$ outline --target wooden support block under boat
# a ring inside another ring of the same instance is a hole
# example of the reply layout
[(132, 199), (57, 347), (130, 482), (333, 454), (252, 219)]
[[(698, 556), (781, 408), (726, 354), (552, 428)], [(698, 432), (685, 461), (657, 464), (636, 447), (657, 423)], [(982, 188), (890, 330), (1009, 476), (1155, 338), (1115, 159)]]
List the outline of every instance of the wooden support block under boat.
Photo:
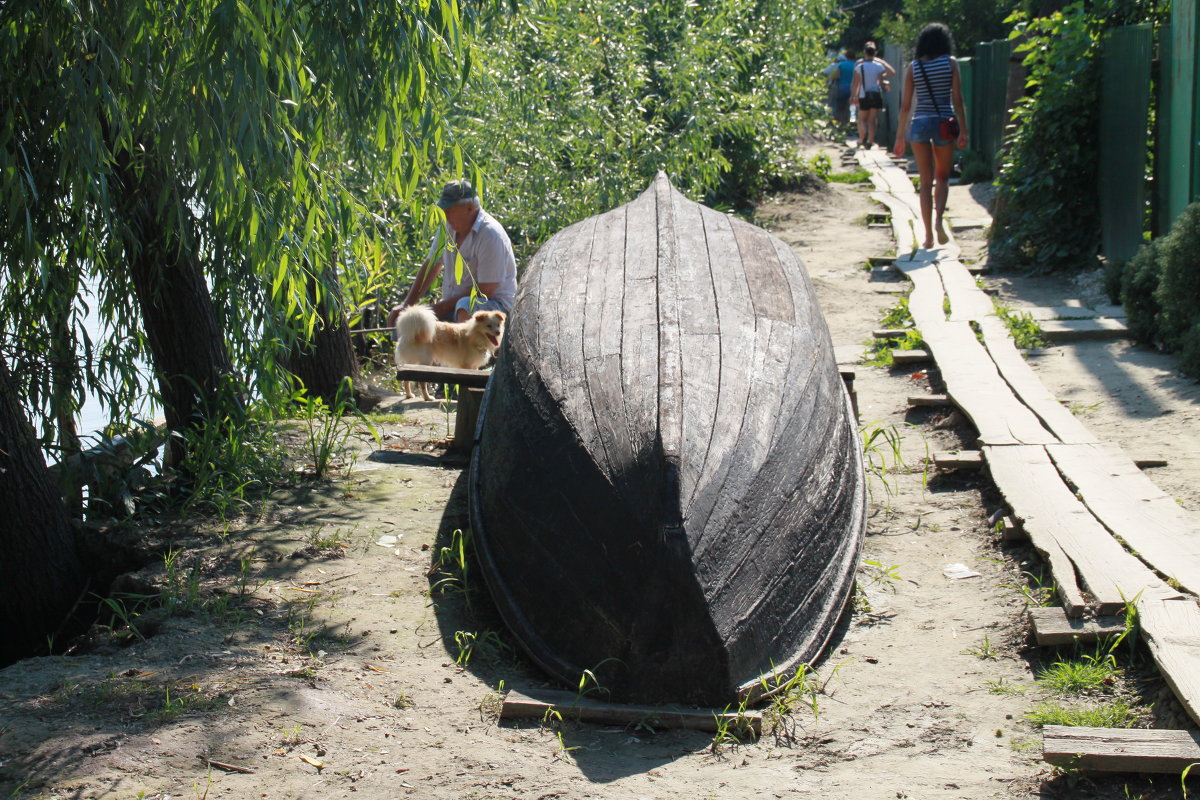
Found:
[(574, 224), (548, 240), (527, 269), (484, 401), (470, 476), (470, 510), (482, 571), (503, 618), (532, 658), (552, 676), (572, 687), (589, 670), (616, 702), (724, 705), (739, 697), (771, 690), (773, 681), (820, 657), (851, 596), (864, 531), (866, 494), (857, 427), (811, 282), (789, 247), (757, 227), (688, 200), (661, 173), (646, 192), (627, 205)]
[(642, 725), (655, 729), (678, 728), (715, 732), (722, 724), (732, 731), (744, 726), (743, 733), (761, 734), (762, 718), (760, 712), (746, 711), (738, 713), (708, 709), (618, 704), (603, 702), (567, 692), (542, 689), (527, 695), (512, 689), (507, 693), (501, 705), (500, 719), (545, 719), (547, 713), (553, 711), (568, 719), (592, 723), (629, 726)]

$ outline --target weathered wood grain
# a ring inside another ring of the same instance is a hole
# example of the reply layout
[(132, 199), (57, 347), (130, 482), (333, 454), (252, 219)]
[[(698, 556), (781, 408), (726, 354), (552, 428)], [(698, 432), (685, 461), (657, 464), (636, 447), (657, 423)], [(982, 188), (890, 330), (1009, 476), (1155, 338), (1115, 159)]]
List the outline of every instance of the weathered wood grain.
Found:
[(944, 288), (950, 301), (950, 319), (956, 321), (979, 321), (995, 315), (995, 307), (990, 297), (975, 284), (975, 279), (960, 262), (954, 259), (944, 259), (938, 262), (938, 268)]
[(1138, 601), (1137, 606), (1142, 633), (1159, 668), (1181, 704), (1194, 722), (1200, 725), (1200, 610), (1194, 597), (1163, 598), (1148, 595)]
[(1089, 771), (1180, 774), (1191, 765), (1200, 763), (1200, 732), (1179, 730), (1091, 728), (1048, 725), (1043, 728), (1044, 749), (1042, 758), (1049, 763)]
[[(1064, 483), (1045, 448), (1040, 446), (992, 446), (984, 449), (988, 467), (996, 484), (1035, 545), (1041, 550), (1043, 541), (1048, 540), (1059, 546), (1070, 559), (1087, 589), (1095, 599), (1099, 614), (1115, 614), (1136, 598), (1175, 598), (1180, 596), (1124, 549), (1075, 497)], [(1055, 572), (1057, 580), (1059, 569), (1056, 565)]]
[(1076, 489), (1084, 504), (1101, 523), (1155, 570), (1179, 582), (1182, 587), (1194, 594), (1200, 593), (1200, 523), (1151, 481), (1114, 445), (1092, 444), (1088, 445), (1051, 445), (1047, 449), (1057, 468)]
[(1047, 390), (1030, 366), (1017, 350), (1003, 322), (995, 316), (979, 320), (985, 348), (1001, 375), (1020, 401), (1032, 411), (1045, 427), (1049, 429), (1059, 441), (1077, 443), (1097, 442), (1096, 437), (1066, 408)]
[(1028, 612), (1032, 623), (1037, 644), (1041, 646), (1055, 646), (1094, 642), (1103, 638), (1119, 636), (1126, 631), (1124, 616), (1116, 616), (1093, 618), (1068, 617), (1064, 607), (1052, 607), (1031, 607)]
[(482, 569), (501, 615), (537, 664), (571, 685), (588, 669), (619, 699), (724, 703), (754, 691), (764, 674), (795, 668), (821, 651), (849, 597), (865, 524), (865, 487), (856, 428), (813, 287), (789, 248), (759, 228), (689, 202), (662, 178), (624, 210), (583, 221), (555, 235), (534, 260), (532, 281), (546, 292), (533, 307), (538, 324), (529, 323), (522, 304), (535, 302), (524, 287), (514, 313), (516, 335), (505, 341), (489, 387), (470, 475), (470, 508)]
[(397, 366), (396, 379), (400, 381), (414, 381), (432, 383), (441, 383), (482, 389), (486, 387), (491, 373), (485, 370), (474, 370), (426, 365), (404, 364)]
[(512, 689), (505, 695), (500, 712), (500, 719), (545, 719), (548, 712), (556, 712), (564, 719), (605, 725), (643, 726), (653, 729), (669, 729), (676, 728), (715, 732), (719, 725), (727, 725), (732, 732), (744, 725), (744, 733), (761, 733), (761, 712), (745, 711), (740, 714), (712, 709), (684, 708), (668, 706), (633, 705), (608, 703), (560, 691), (542, 689), (527, 695)]

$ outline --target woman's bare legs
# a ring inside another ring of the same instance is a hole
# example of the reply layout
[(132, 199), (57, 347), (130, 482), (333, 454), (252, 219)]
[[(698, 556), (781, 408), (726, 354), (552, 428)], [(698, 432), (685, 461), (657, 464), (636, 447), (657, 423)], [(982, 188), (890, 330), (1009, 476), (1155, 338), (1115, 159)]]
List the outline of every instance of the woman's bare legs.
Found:
[(876, 139), (876, 130), (879, 110), (874, 108), (865, 111), (860, 107), (859, 114), (859, 118), (865, 126), (866, 134), (865, 141), (868, 147), (877, 144)]
[(933, 207), (934, 162), (933, 145), (926, 143), (911, 142), (912, 151), (917, 164), (919, 176), (919, 197), (922, 220), (925, 232), (925, 239), (922, 247), (930, 250), (933, 246), (933, 231), (932, 227)]
[(860, 147), (865, 146), (866, 124), (863, 110), (860, 104), (857, 115), (857, 126), (858, 138), (857, 142)]
[(944, 226), (943, 217), (948, 198), (949, 180), (955, 148), (953, 144), (933, 146), (934, 171), (936, 176), (934, 203), (935, 211), (935, 226), (939, 244), (945, 244), (950, 240)]

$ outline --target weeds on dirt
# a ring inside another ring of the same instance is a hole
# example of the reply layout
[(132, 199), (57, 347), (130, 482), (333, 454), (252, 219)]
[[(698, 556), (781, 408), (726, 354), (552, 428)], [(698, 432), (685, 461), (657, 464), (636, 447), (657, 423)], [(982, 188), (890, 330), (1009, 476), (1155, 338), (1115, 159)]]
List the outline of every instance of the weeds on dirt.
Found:
[(995, 660), (1000, 658), (1000, 651), (990, 642), (990, 637), (985, 635), (983, 641), (978, 645), (962, 651), (963, 655), (971, 655), (984, 660)]
[(471, 607), (471, 588), (469, 562), (469, 552), (471, 533), (468, 528), (452, 530), (449, 544), (437, 549), (430, 572), (431, 576), (435, 578), (428, 591), (428, 597), (441, 596), (455, 594), (463, 596), (469, 611)]
[(344, 452), (346, 442), (354, 431), (356, 422), (363, 424), (378, 444), (381, 440), (377, 431), (367, 418), (358, 409), (353, 396), (353, 388), (349, 378), (345, 378), (331, 407), (323, 398), (310, 396), (302, 391), (293, 399), (304, 434), (305, 453), (309, 458), (308, 466), (312, 479), (324, 480), (333, 468), (335, 458)]
[(478, 707), (481, 715), (481, 719), (487, 720), (498, 721), (501, 715), (504, 700), (506, 693), (506, 685), (503, 679), (499, 681), (495, 691), (490, 692), (484, 696)]
[(1120, 676), (1121, 672), (1114, 654), (1110, 652), (1103, 652), (1098, 648), (1096, 653), (1083, 655), (1080, 659), (1058, 660), (1038, 671), (1036, 679), (1039, 687), (1058, 695), (1081, 695), (1100, 688), (1113, 685)]
[(758, 735), (753, 724), (752, 719), (746, 711), (750, 700), (748, 696), (740, 701), (735, 708), (732, 704), (725, 706), (722, 712), (714, 714), (716, 728), (709, 749), (714, 755), (721, 756), (727, 747), (737, 748), (744, 741), (757, 739)]
[(495, 630), (488, 630), (478, 633), (460, 630), (455, 632), (454, 638), (458, 653), (455, 664), (466, 667), (477, 652), (488, 660), (495, 660), (502, 655), (511, 652), (511, 648)]
[(1002, 677), (998, 679), (986, 681), (984, 687), (990, 695), (1009, 696), (1023, 695), (1028, 691), (1028, 687), (1019, 684), (1015, 684), (1007, 681)]
[(1048, 701), (1040, 702), (1024, 715), (1027, 720), (1040, 727), (1048, 725), (1073, 726), (1077, 727), (1124, 728), (1132, 727), (1139, 721), (1139, 714), (1126, 700), (1113, 699), (1091, 705), (1069, 705)]
[(1046, 346), (1047, 342), (1040, 326), (1030, 313), (1018, 311), (1002, 303), (996, 302), (995, 306), (997, 315), (1008, 329), (1016, 347), (1020, 349), (1032, 349)]
[[(883, 485), (888, 496), (895, 494), (893, 475), (912, 471), (903, 459), (901, 436), (896, 426), (876, 422), (860, 427), (862, 451), (864, 456), (864, 469), (869, 479), (873, 477)], [(923, 462), (926, 466), (922, 471), (922, 490), (926, 487), (928, 480), (928, 443), (921, 438), (926, 450), (926, 457)], [(872, 481), (868, 480), (868, 491), (872, 490)], [(915, 430), (914, 426), (907, 426)]]
[(883, 338), (873, 338), (865, 344), (867, 348), (862, 359), (862, 363), (869, 366), (890, 367), (894, 365), (893, 350), (907, 350), (926, 349), (927, 345), (919, 331), (914, 328), (914, 322), (909, 307), (909, 297), (904, 296), (897, 298), (897, 303), (885, 311), (881, 319), (881, 325), (887, 330), (903, 330), (904, 334)]
[[(1002, 588), (1014, 589), (1022, 595), (1027, 607), (1047, 607), (1057, 604), (1057, 591), (1052, 580), (1048, 581), (1040, 570), (1036, 572), (1025, 570), (1021, 574), (1027, 579), (1027, 583), (1013, 584), (1003, 584)], [(1003, 529), (1003, 520), (996, 522), (1001, 530)]]

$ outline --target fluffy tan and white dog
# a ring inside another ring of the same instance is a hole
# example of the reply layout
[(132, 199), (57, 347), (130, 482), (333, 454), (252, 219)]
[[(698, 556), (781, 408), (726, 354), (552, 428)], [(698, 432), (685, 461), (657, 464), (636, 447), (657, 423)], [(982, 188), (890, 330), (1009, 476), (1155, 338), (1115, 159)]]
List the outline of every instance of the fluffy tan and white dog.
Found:
[[(395, 322), (396, 337), (395, 364), (417, 364), (472, 369), (481, 369), (499, 347), (504, 328), (505, 314), (500, 311), (478, 311), (464, 323), (439, 322), (430, 306), (413, 306), (400, 313)], [(421, 392), (424, 400), (431, 400), (427, 385), (422, 381)], [(405, 381), (405, 398), (412, 398), (411, 382)]]

